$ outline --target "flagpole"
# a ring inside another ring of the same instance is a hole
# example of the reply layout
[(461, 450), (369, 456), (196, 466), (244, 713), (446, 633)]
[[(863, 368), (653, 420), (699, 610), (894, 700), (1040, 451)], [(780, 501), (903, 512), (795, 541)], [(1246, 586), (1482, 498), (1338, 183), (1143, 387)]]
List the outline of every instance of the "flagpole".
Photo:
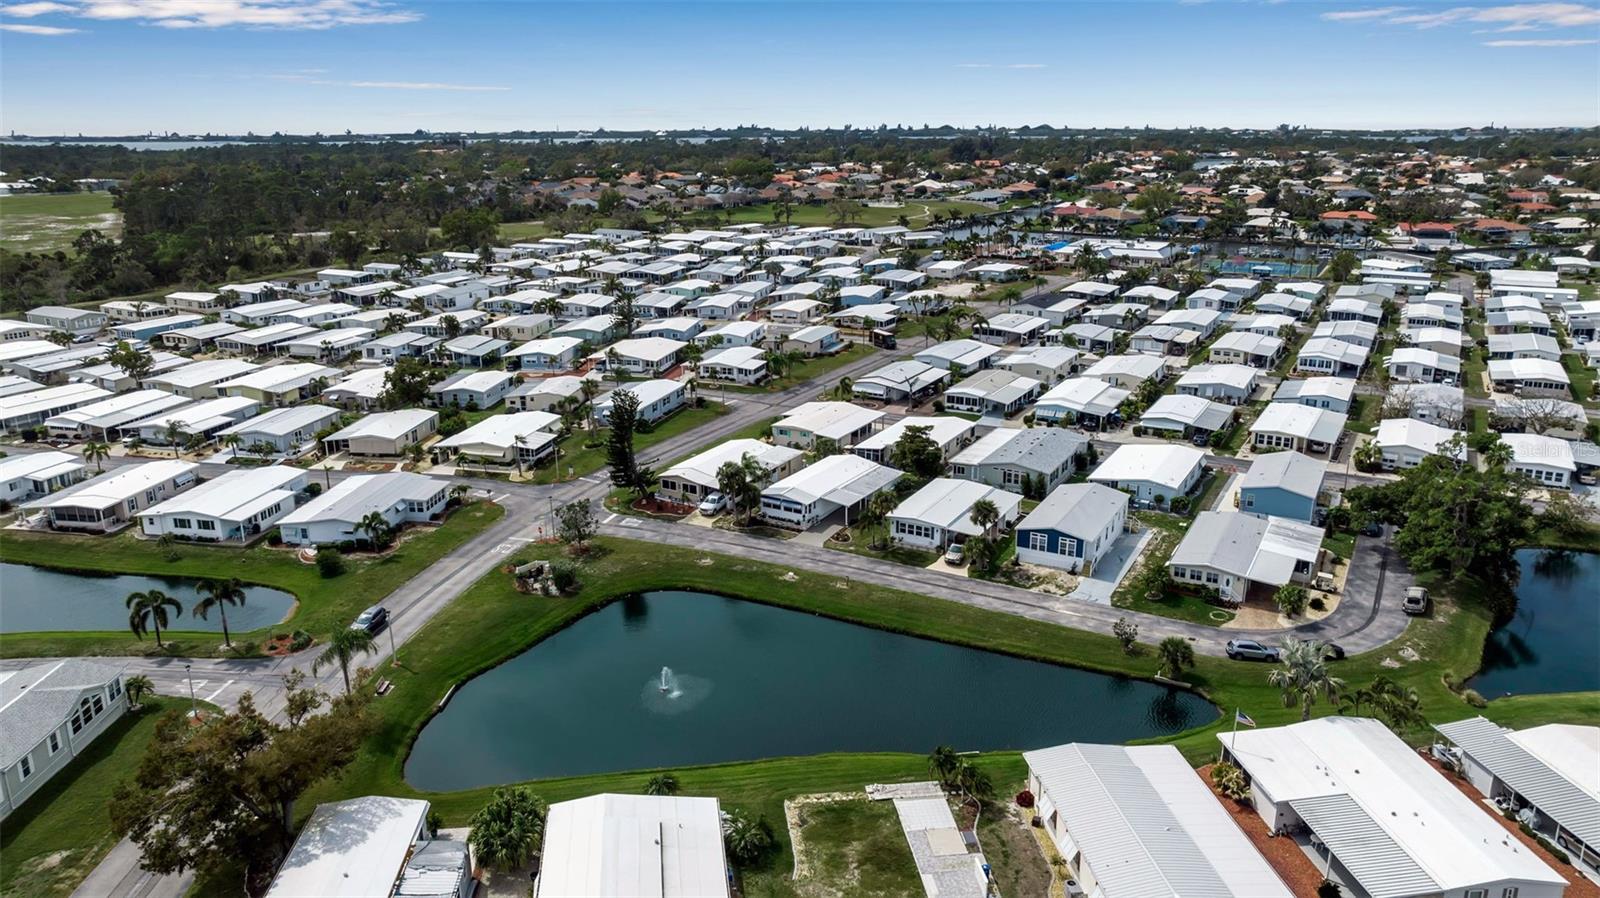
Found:
[(1219, 754), (1218, 763), (1222, 763), (1224, 751), (1232, 746), (1237, 732), (1237, 728), (1239, 721), (1239, 709), (1237, 706), (1236, 709), (1230, 734), (1230, 741), (1221, 749), (1219, 749)]

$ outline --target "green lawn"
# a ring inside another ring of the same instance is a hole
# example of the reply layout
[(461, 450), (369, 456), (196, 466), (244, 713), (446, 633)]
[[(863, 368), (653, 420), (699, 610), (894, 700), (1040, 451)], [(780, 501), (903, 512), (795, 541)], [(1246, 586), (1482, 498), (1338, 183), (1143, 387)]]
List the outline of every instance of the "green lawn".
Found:
[[(905, 215), (912, 230), (931, 226), (930, 213), (957, 212), (964, 215), (995, 211), (992, 207), (974, 203), (943, 200), (907, 201), (903, 208), (861, 207), (859, 216), (851, 219), (843, 226), (862, 227), (881, 227), (897, 224), (900, 216)], [(792, 215), (783, 222), (797, 226), (839, 226), (832, 209), (826, 205), (792, 205)], [(736, 208), (730, 212), (731, 223), (773, 224), (776, 207), (771, 204), (758, 204)]]
[[(407, 644), (402, 667), (386, 661), (380, 672), (395, 688), (374, 704), (377, 730), (339, 781), (319, 785), (297, 805), (303, 817), (319, 802), (366, 794), (420, 795), (402, 779), (407, 748), (445, 693), (454, 686), (515, 655), (618, 596), (645, 590), (675, 588), (715, 591), (903, 633), (1110, 673), (1148, 678), (1157, 664), (1149, 646), (1129, 656), (1111, 638), (868, 584), (842, 585), (834, 575), (809, 571), (788, 572), (781, 566), (609, 537), (596, 542), (597, 551), (581, 564), (581, 592), (570, 598), (536, 599), (517, 593), (500, 571), (485, 576)], [(764, 816), (781, 844), (762, 870), (747, 871), (747, 894), (782, 898), (795, 894), (786, 879), (792, 862), (782, 812), (783, 799), (799, 794), (859, 789), (864, 783), (908, 781), (927, 777), (924, 757), (914, 753), (839, 753), (676, 769), (684, 794), (719, 796), (725, 806)], [(1337, 672), (1352, 684), (1364, 684), (1380, 673), (1416, 690), (1431, 723), (1479, 714), (1442, 685), (1446, 674), (1463, 680), (1478, 668), (1489, 621), (1482, 584), (1469, 579), (1447, 584), (1425, 577), (1437, 600), (1434, 616), (1412, 621), (1402, 639), (1421, 659), (1407, 662), (1389, 648), (1340, 661)], [(1299, 714), (1283, 707), (1262, 666), (1202, 656), (1185, 678), (1225, 710), (1239, 706), (1266, 727), (1294, 721)], [(1592, 720), (1600, 711), (1600, 692), (1495, 701), (1485, 714), (1522, 726), (1550, 720)], [(533, 787), (550, 802), (606, 791), (638, 792), (651, 774), (635, 771), (537, 781)], [(425, 795), (449, 825), (462, 825), (493, 790), (483, 788)], [(1226, 723), (1219, 719), (1168, 739), (1197, 764), (1215, 753), (1215, 735)], [(1023, 778), (1019, 753), (988, 752), (976, 760), (1003, 789)], [(559, 547), (533, 545), (525, 552), (531, 557), (554, 557)], [(43, 839), (31, 831), (9, 834), (16, 841)], [(1421, 729), (1405, 735), (1418, 743), (1429, 736)], [(1332, 710), (1322, 703), (1315, 714)]]
[(782, 876), (768, 875), (748, 879), (746, 892), (752, 895), (808, 895), (808, 886), (836, 892), (848, 883), (848, 894), (868, 898), (908, 898), (922, 894), (921, 880), (892, 801), (873, 801), (863, 798), (802, 806), (800, 810), (800, 838), (805, 847), (809, 874), (802, 882), (791, 885)]
[[(846, 350), (833, 355), (807, 359), (798, 363), (782, 377), (771, 379), (757, 386), (729, 385), (725, 387), (712, 382), (702, 382), (700, 389), (707, 395), (713, 395), (724, 390), (731, 393), (763, 393), (778, 392), (809, 380), (822, 378), (831, 372), (859, 360), (876, 351), (876, 347), (861, 343), (850, 343)], [(832, 385), (824, 383), (819, 386), (827, 387)]]
[[(864, 533), (860, 528), (852, 527), (849, 531), (851, 540), (847, 543), (840, 543), (830, 538), (825, 544), (826, 548), (917, 567), (927, 567), (939, 559), (942, 553), (909, 547), (891, 542), (885, 542), (883, 528), (874, 528), (871, 533)], [(875, 542), (880, 543), (878, 547), (871, 546)]]
[(542, 221), (502, 222), (498, 227), (498, 233), (500, 244), (507, 245), (511, 243), (536, 241), (554, 234), (553, 229)]
[[(297, 596), (299, 603), (290, 621), (267, 629), (233, 633), (235, 644), (259, 641), (271, 634), (303, 629), (319, 638), (349, 622), (362, 609), (376, 602), (500, 518), (505, 510), (496, 504), (479, 502), (455, 511), (443, 526), (416, 534), (382, 557), (347, 556), (349, 570), (339, 578), (323, 579), (314, 565), (299, 564), (289, 549), (268, 547), (264, 541), (245, 549), (179, 545), (177, 560), (169, 561), (153, 543), (136, 539), (132, 530), (110, 537), (7, 533), (0, 537), (0, 560), (94, 571), (200, 577), (214, 576), (224, 572), (247, 582), (281, 589)], [(153, 639), (137, 640), (127, 632), (9, 633), (0, 640), (0, 657), (158, 654)], [(181, 630), (182, 618), (173, 632), (163, 634), (169, 655), (218, 656), (220, 634)]]
[(62, 194), (26, 194), (0, 197), (0, 247), (17, 252), (51, 252), (70, 249), (73, 241), (85, 229), (99, 229), (113, 237), (120, 236), (122, 215), (113, 209), (113, 197), (108, 193), (66, 193)]
[(142, 712), (126, 715), (114, 724), (7, 819), (0, 833), (0, 894), (22, 894), (24, 884), (30, 896), (67, 896), (116, 844), (106, 806), (116, 785), (132, 775), (155, 731), (157, 721), (164, 711), (187, 706), (178, 699), (147, 698)]
[(1482, 322), (1475, 317), (1468, 321), (1468, 330), (1471, 343), (1463, 349), (1462, 360), (1462, 385), (1468, 396), (1483, 398), (1487, 395), (1484, 385), (1484, 373), (1487, 369), (1487, 363), (1484, 351), (1477, 345), (1478, 341), (1486, 338)]
[(1576, 352), (1568, 351), (1561, 354), (1561, 362), (1570, 379), (1570, 390), (1574, 400), (1581, 403), (1592, 403), (1595, 395), (1595, 371), (1584, 364), (1583, 357)]
[(1373, 434), (1380, 419), (1383, 401), (1383, 397), (1361, 394), (1353, 397), (1346, 428), (1350, 431), (1365, 434)]
[[(596, 542), (601, 550), (582, 566), (582, 590), (572, 598), (532, 600), (514, 591), (504, 574), (491, 573), (443, 611), (406, 647), (404, 668), (384, 668), (396, 689), (378, 702), (379, 730), (341, 782), (318, 790), (317, 800), (364, 794), (416, 795), (402, 776), (406, 748), (449, 688), (516, 654), (619, 595), (653, 589), (677, 588), (716, 591), (900, 632), (1051, 662), (1140, 677), (1152, 675), (1156, 661), (1149, 647), (1130, 657), (1111, 638), (863, 583), (843, 587), (834, 575), (795, 570), (790, 580), (781, 566), (698, 552), (670, 551), (656, 544), (606, 538)], [(1380, 665), (1388, 649), (1341, 661), (1339, 674), (1358, 685), (1382, 673), (1418, 690), (1431, 721), (1451, 720), (1477, 713), (1441, 684), (1444, 672), (1464, 679), (1477, 669), (1490, 616), (1480, 600), (1482, 585), (1468, 581), (1457, 585), (1433, 583), (1442, 611), (1431, 618), (1412, 622), (1404, 639), (1423, 659), (1391, 669)], [(777, 759), (679, 769), (684, 793), (717, 795), (727, 802), (781, 821), (781, 800), (794, 794), (860, 787), (865, 782), (906, 780), (927, 775), (919, 755), (875, 753)], [(1245, 707), (1263, 726), (1291, 722), (1297, 714), (1281, 706), (1278, 692), (1266, 683), (1264, 667), (1203, 656), (1185, 677), (1223, 707)], [(605, 790), (637, 791), (649, 776), (641, 771), (539, 781), (536, 789), (550, 801)], [(485, 788), (427, 796), (451, 824), (463, 822), (492, 790)], [(1214, 751), (1220, 720), (1169, 739), (1197, 761)], [(1021, 778), (1017, 754), (999, 751), (981, 759), (998, 783)], [(529, 546), (529, 557), (551, 556), (560, 550), (550, 546)], [(1457, 591), (1466, 598), (1459, 607), (1448, 596)], [(787, 857), (776, 860), (776, 869), (788, 869)]]
[[(582, 432), (576, 432), (561, 443), (558, 460), (546, 464), (536, 470), (532, 482), (540, 484), (548, 484), (585, 476), (606, 467), (607, 449), (605, 442), (610, 429), (600, 428), (595, 435), (596, 446), (584, 446), (588, 436)], [(699, 408), (686, 408), (674, 414), (650, 432), (636, 434), (635, 449), (643, 461), (651, 464), (659, 470), (665, 466), (654, 464), (646, 452), (651, 446), (705, 424), (729, 411), (728, 406), (705, 400)]]

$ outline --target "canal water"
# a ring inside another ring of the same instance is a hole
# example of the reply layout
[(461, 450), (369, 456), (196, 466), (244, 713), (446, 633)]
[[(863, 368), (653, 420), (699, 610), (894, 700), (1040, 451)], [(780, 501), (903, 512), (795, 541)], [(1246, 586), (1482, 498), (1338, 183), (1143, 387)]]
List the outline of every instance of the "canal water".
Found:
[(1514, 618), (1491, 633), (1486, 643), (1482, 668), (1469, 684), (1486, 698), (1520, 694), (1600, 690), (1600, 554), (1524, 548), (1516, 553), (1521, 572), (1516, 586), (1517, 608)]
[(943, 743), (961, 750), (1027, 749), (1072, 741), (1115, 742), (1173, 733), (1216, 719), (1217, 709), (1197, 696), (1161, 686), (895, 634), (785, 609), (700, 593), (656, 592), (620, 599), (462, 687), (420, 733), (406, 764), (406, 778), (420, 790), (455, 790), (530, 779), (824, 753), (884, 751), (924, 753)]
[[(214, 610), (206, 621), (193, 616), (192, 607), (199, 599), (195, 579), (125, 575), (101, 575), (60, 571), (6, 562), (0, 565), (0, 634), (45, 631), (126, 631), (129, 615), (125, 603), (129, 593), (158, 589), (179, 600), (184, 612), (171, 621), (171, 630), (221, 632), (221, 614)], [(246, 603), (226, 608), (230, 631), (236, 634), (281, 623), (291, 613), (296, 599), (291, 593), (260, 586), (246, 586)]]

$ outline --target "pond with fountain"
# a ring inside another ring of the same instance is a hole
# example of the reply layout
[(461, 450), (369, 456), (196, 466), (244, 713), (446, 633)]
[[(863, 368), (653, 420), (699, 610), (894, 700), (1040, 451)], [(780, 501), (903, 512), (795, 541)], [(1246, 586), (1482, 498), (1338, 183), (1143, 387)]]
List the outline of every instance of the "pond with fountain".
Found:
[(418, 789), (446, 791), (541, 778), (835, 752), (925, 752), (942, 743), (963, 750), (1025, 749), (1075, 740), (1117, 742), (1175, 733), (1216, 719), (1217, 709), (1197, 695), (1163, 686), (897, 634), (772, 606), (702, 593), (662, 591), (623, 597), (460, 687), (447, 706), (422, 729), (406, 762), (406, 779)]

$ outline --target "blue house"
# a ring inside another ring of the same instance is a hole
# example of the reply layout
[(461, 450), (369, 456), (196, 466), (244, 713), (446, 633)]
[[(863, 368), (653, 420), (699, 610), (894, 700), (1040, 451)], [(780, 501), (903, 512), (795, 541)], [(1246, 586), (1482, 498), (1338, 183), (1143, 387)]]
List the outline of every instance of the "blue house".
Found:
[(1022, 561), (1077, 572), (1098, 563), (1124, 530), (1129, 502), (1128, 494), (1107, 486), (1090, 483), (1062, 484), (1051, 492), (1016, 528), (1018, 555)]
[(1295, 451), (1282, 451), (1256, 457), (1244, 476), (1240, 487), (1238, 505), (1241, 512), (1262, 516), (1281, 517), (1304, 522), (1312, 521), (1326, 470), (1323, 463)]

